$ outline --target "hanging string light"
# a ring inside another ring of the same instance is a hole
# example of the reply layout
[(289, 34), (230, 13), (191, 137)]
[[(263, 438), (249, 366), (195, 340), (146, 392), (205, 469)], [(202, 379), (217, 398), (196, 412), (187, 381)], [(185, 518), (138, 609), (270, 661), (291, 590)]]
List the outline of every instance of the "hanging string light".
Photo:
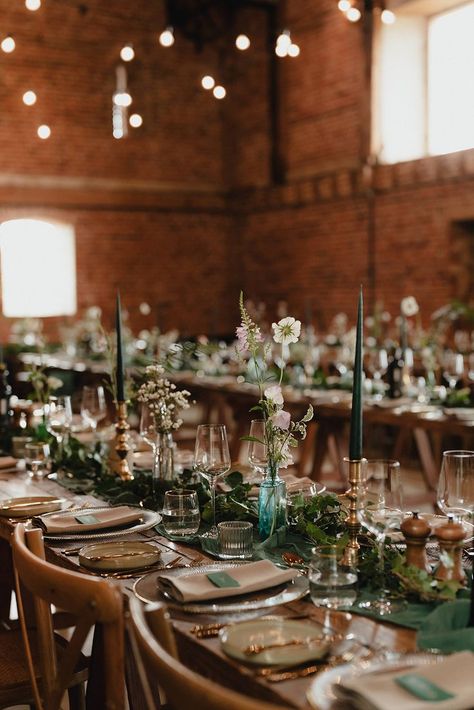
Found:
[(39, 126), (37, 130), (37, 134), (40, 139), (45, 140), (49, 138), (51, 134), (51, 129), (48, 125), (44, 124), (43, 124)]
[(227, 93), (225, 88), (224, 87), (220, 85), (216, 85), (213, 90), (213, 94), (216, 99), (220, 100), (224, 98), (225, 98), (226, 94)]
[(201, 80), (201, 84), (202, 86), (205, 90), (209, 90), (213, 89), (215, 85), (215, 81), (213, 77), (209, 75), (205, 75)]
[(132, 98), (127, 89), (127, 75), (125, 67), (122, 64), (116, 67), (116, 89), (112, 97), (112, 115), (113, 137), (120, 140), (128, 134), (127, 108), (132, 104)]
[(278, 57), (283, 58), (288, 56), (292, 58), (297, 57), (300, 53), (300, 47), (296, 43), (292, 42), (290, 30), (284, 29), (278, 37), (276, 41), (275, 52)]
[(244, 51), (248, 49), (250, 47), (251, 43), (250, 38), (245, 34), (239, 34), (236, 39), (235, 41), (235, 45), (239, 50)]
[(175, 40), (174, 34), (174, 30), (172, 26), (168, 26), (159, 36), (159, 42), (162, 46), (167, 48), (172, 46), (174, 44)]
[(37, 11), (41, 6), (41, 0), (25, 0), (25, 5), (28, 10), (33, 11)]
[(2, 41), (0, 45), (1, 50), (6, 53), (10, 53), (14, 51), (16, 46), (16, 45), (15, 41), (11, 35), (7, 35)]
[(143, 123), (143, 119), (141, 115), (137, 113), (133, 113), (129, 118), (129, 123), (133, 128), (137, 128), (141, 126)]
[(34, 105), (36, 103), (37, 99), (36, 93), (34, 91), (28, 90), (23, 95), (22, 100), (25, 105), (30, 106)]
[(133, 60), (135, 56), (135, 52), (132, 45), (126, 45), (121, 49), (120, 54), (120, 56), (122, 60), (128, 62)]

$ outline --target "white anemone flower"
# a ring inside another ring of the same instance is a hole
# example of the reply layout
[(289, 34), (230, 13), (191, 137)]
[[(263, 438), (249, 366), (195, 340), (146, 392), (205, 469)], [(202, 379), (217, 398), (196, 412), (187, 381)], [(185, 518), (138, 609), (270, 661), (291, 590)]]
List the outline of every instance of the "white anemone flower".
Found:
[(273, 339), (276, 343), (281, 343), (282, 345), (286, 345), (298, 342), (301, 330), (301, 322), (293, 317), (285, 317), (277, 323), (273, 323), (272, 326), (274, 332)]
[(273, 385), (265, 389), (264, 395), (268, 400), (272, 401), (275, 405), (280, 406), (284, 404), (284, 400), (281, 388), (279, 385)]
[(417, 314), (419, 310), (418, 304), (416, 300), (413, 296), (409, 296), (402, 299), (401, 304), (401, 312), (405, 317), (409, 317), (413, 316)]

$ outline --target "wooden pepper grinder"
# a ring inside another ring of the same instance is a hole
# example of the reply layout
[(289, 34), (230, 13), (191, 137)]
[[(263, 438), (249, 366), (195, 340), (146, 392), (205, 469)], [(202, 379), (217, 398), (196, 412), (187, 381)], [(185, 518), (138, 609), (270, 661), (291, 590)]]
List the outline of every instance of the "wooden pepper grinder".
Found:
[(431, 533), (431, 529), (427, 522), (422, 518), (420, 518), (418, 512), (413, 512), (412, 516), (404, 520), (400, 527), (406, 542), (406, 561), (407, 565), (412, 565), (431, 574), (431, 567), (428, 561), (426, 553), (426, 543)]
[[(465, 532), (462, 525), (455, 522), (452, 516), (448, 516), (448, 522), (438, 527), (435, 534), (439, 544), (440, 550), (440, 562), (435, 572), (435, 578), (439, 580), (455, 580), (463, 584), (467, 584), (466, 576), (462, 566), (462, 542), (465, 537)], [(449, 565), (444, 564), (446, 556), (452, 561)]]

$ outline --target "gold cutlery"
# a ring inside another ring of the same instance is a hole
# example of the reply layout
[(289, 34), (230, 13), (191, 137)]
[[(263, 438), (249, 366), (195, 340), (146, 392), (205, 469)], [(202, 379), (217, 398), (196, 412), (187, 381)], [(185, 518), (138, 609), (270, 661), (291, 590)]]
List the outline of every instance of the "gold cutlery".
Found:
[(149, 555), (152, 553), (148, 550), (146, 551), (134, 551), (119, 553), (108, 554), (104, 555), (93, 556), (87, 557), (88, 561), (93, 561), (95, 562), (105, 560), (120, 559), (126, 557), (133, 557), (138, 556)]
[(23, 508), (28, 508), (47, 505), (63, 503), (65, 501), (62, 499), (54, 499), (52, 500), (48, 500), (28, 502), (17, 503), (13, 503), (6, 505), (0, 506), (0, 511), (15, 510)]
[(244, 649), (243, 648), (243, 653), (248, 656), (258, 655), (268, 650), (278, 649), (293, 646), (308, 646), (317, 641), (321, 641), (320, 636), (315, 638), (307, 639), (292, 639), (286, 642), (278, 642), (267, 644), (251, 644)]

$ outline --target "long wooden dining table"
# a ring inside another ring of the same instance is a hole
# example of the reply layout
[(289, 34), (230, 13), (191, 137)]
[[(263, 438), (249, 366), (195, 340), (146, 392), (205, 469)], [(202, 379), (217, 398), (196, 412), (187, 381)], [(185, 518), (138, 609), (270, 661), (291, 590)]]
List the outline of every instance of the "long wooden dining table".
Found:
[[(172, 612), (173, 621), (182, 661), (198, 672), (226, 686), (260, 699), (265, 699), (284, 706), (296, 708), (309, 708), (306, 692), (312, 680), (312, 676), (281, 682), (272, 682), (258, 676), (255, 668), (230, 659), (221, 651), (219, 638), (199, 639), (190, 631), (194, 625), (212, 622), (236, 621), (236, 617), (179, 614)], [(384, 647), (402, 652), (409, 652), (415, 649), (415, 631), (344, 612), (331, 612), (331, 624), (335, 630), (352, 635), (372, 648)], [(0, 471), (0, 498), (40, 495), (51, 495), (64, 498), (69, 506), (103, 506), (104, 502), (90, 495), (77, 495), (50, 479), (33, 480), (24, 471)], [(0, 592), (0, 615), (2, 620), (8, 619), (10, 610), (10, 592), (12, 588), (11, 562), (9, 539), (18, 520), (0, 516), (0, 562), (2, 573)], [(152, 541), (162, 551), (161, 560), (164, 565), (179, 555), (183, 566), (196, 562), (207, 563), (211, 559), (195, 548), (168, 540), (153, 528), (123, 539), (138, 539)], [(309, 622), (322, 623), (324, 611), (314, 606), (308, 597), (279, 607), (254, 612), (255, 616), (272, 615), (303, 618)], [(77, 542), (48, 542), (46, 546), (47, 559), (54, 564), (85, 574), (93, 574), (80, 566), (76, 554), (68, 554), (68, 550), (77, 548)], [(118, 580), (112, 574), (108, 577), (121, 587), (125, 594), (133, 594), (133, 583), (143, 574), (137, 569), (136, 576)], [(140, 705), (133, 700), (140, 694), (140, 689), (134, 682), (133, 673), (127, 674), (129, 701), (132, 709)]]

